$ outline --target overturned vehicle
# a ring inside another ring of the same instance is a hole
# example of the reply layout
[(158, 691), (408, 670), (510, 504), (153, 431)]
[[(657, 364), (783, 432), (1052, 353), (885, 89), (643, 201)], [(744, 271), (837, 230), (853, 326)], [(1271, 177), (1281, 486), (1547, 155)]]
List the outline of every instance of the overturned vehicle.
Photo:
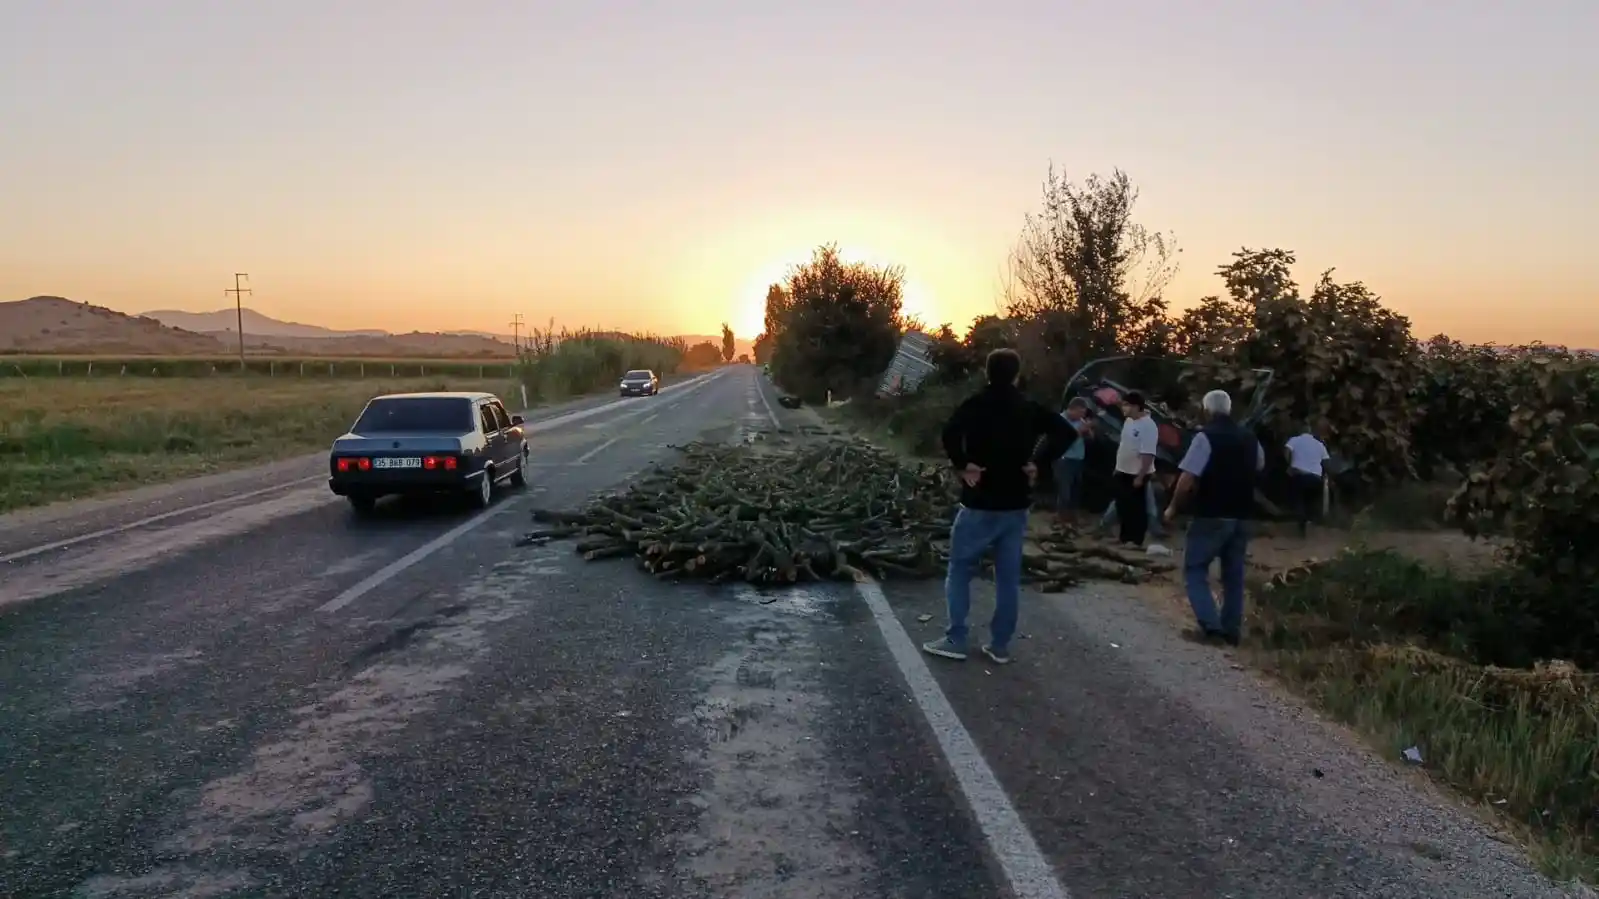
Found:
[[(1270, 369), (1253, 369), (1241, 377), (1218, 366), (1178, 359), (1128, 356), (1097, 359), (1082, 367), (1069, 381), (1061, 401), (1062, 412), (1074, 398), (1087, 400), (1094, 432), (1086, 447), (1083, 474), (1083, 502), (1087, 509), (1100, 512), (1111, 502), (1115, 458), (1124, 422), (1121, 400), (1134, 390), (1145, 397), (1149, 414), (1157, 424), (1159, 439), (1156, 457), (1157, 483), (1168, 492), (1178, 473), (1178, 465), (1202, 423), (1200, 400), (1209, 389), (1224, 389), (1232, 396), (1235, 421), (1254, 432), (1266, 451), (1267, 465), (1256, 492), (1257, 512), (1264, 518), (1284, 518), (1291, 512), (1291, 490), (1284, 444), (1291, 434), (1273, 432), (1275, 406), (1268, 396), (1273, 374)], [(1351, 467), (1335, 454), (1326, 466), (1335, 494), (1353, 488)]]

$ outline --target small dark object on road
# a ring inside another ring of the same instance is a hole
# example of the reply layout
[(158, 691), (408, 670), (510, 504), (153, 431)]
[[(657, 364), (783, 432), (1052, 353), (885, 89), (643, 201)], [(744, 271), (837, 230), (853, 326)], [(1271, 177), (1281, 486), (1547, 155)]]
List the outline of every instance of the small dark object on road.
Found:
[[(942, 466), (906, 463), (860, 438), (834, 438), (759, 447), (696, 443), (680, 448), (683, 457), (675, 467), (656, 469), (623, 492), (600, 497), (580, 511), (533, 510), (533, 518), (546, 526), (521, 538), (523, 546), (572, 537), (585, 560), (633, 556), (646, 571), (662, 579), (692, 578), (720, 582), (736, 579), (763, 586), (822, 580), (853, 580), (860, 572), (879, 578), (942, 578), (947, 563), (948, 535), (955, 508), (954, 480)], [(1040, 537), (1024, 556), (1025, 580), (1046, 590), (1061, 590), (1086, 578), (1130, 580), (1156, 566), (1107, 546), (1073, 543), (1071, 533), (1059, 531)]]
[(779, 405), (788, 409), (798, 409), (802, 407), (803, 403), (799, 397), (785, 394), (779, 396), (778, 401)]

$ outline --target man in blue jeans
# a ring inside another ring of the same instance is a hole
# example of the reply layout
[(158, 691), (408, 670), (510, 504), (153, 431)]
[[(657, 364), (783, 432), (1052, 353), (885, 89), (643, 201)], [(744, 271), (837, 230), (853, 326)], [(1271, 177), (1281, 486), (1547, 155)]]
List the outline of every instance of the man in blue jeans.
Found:
[[(1171, 524), (1179, 507), (1190, 494), (1194, 494), (1194, 508), (1184, 551), (1184, 577), (1186, 591), (1203, 640), (1222, 640), (1235, 647), (1241, 640), (1244, 605), (1245, 564), (1248, 540), (1247, 524), (1253, 513), (1256, 478), (1266, 463), (1263, 449), (1255, 435), (1232, 420), (1230, 396), (1223, 390), (1212, 390), (1201, 400), (1208, 423), (1194, 437), (1179, 467), (1181, 474), (1164, 517)], [(1210, 563), (1219, 559), (1224, 602), (1219, 616), (1209, 584)]]
[(987, 386), (957, 407), (942, 434), (944, 449), (961, 479), (960, 506), (952, 524), (946, 590), (949, 621), (945, 636), (922, 646), (927, 653), (954, 660), (967, 659), (971, 583), (985, 554), (994, 552), (996, 609), (990, 624), (991, 638), (980, 650), (997, 665), (1011, 662), (1009, 644), (1017, 626), (1022, 560), (1033, 486), (1039, 466), (1049, 466), (1077, 437), (1077, 431), (1058, 414), (1024, 396), (1016, 385), (1022, 363), (1014, 350), (1002, 349), (990, 353), (986, 361)]

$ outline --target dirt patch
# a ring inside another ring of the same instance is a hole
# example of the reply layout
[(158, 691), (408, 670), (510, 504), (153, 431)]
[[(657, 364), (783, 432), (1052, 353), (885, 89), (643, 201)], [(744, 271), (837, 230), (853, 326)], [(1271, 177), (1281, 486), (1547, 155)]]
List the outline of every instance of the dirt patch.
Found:
[[(1501, 541), (1473, 539), (1458, 531), (1358, 531), (1312, 528), (1307, 537), (1300, 537), (1291, 527), (1269, 524), (1263, 524), (1249, 543), (1248, 555), (1249, 577), (1262, 580), (1310, 561), (1329, 559), (1345, 549), (1362, 546), (1374, 549), (1390, 549), (1422, 562), (1466, 574), (1481, 572), (1497, 564), (1505, 546)], [(1188, 624), (1192, 617), (1182, 588), (1183, 537), (1180, 529), (1160, 543), (1171, 550), (1171, 569), (1139, 585), (1136, 592), (1158, 607)], [(1040, 512), (1033, 515), (1033, 531), (1041, 533), (1054, 526), (1052, 514)]]
[(61, 714), (73, 714), (114, 708), (126, 701), (123, 695), (144, 681), (175, 669), (180, 666), (198, 662), (202, 656), (199, 650), (192, 650), (142, 656), (110, 670), (83, 674), (74, 680), (66, 706), (61, 710)]
[[(200, 853), (220, 845), (299, 849), (321, 842), (342, 823), (360, 815), (374, 799), (372, 782), (361, 763), (362, 756), (383, 751), (382, 740), (433, 708), (439, 698), (472, 672), (472, 664), (487, 652), (496, 625), (527, 612), (532, 603), (513, 597), (527, 596), (534, 570), (548, 560), (538, 553), (504, 563), (463, 590), (458, 602), (415, 630), (417, 636), (395, 651), (396, 658), (365, 667), (346, 685), (315, 704), (297, 710), (299, 722), (270, 742), (256, 749), (247, 768), (206, 784), (172, 848), (183, 853)], [(413, 622), (397, 626), (396, 631), (414, 627)]]
[(83, 899), (191, 899), (213, 899), (250, 886), (251, 878), (239, 872), (218, 873), (187, 869), (161, 869), (145, 875), (134, 877), (97, 876), (81, 884), (76, 892)]
[(817, 732), (819, 717), (827, 701), (814, 673), (822, 662), (817, 644), (807, 636), (803, 619), (755, 603), (729, 617), (749, 638), (747, 645), (722, 657), (700, 673), (704, 691), (702, 701), (678, 724), (698, 730), (706, 747), (689, 760), (706, 771), (708, 786), (691, 800), (702, 812), (700, 832), (682, 843), (683, 871), (704, 883), (711, 894), (768, 899), (844, 899), (870, 893), (871, 865), (854, 847), (852, 792), (832, 774)]

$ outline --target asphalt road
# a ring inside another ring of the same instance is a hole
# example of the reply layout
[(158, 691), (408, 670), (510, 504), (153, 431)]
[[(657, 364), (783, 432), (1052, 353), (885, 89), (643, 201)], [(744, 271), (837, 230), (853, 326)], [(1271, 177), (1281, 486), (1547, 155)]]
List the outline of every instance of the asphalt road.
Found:
[[(0, 897), (795, 897), (1324, 896), (1541, 895), (1542, 886), (1478, 831), (1429, 833), (1427, 853), (1304, 797), (1245, 734), (1217, 726), (1219, 712), (1170, 698), (1208, 665), (1100, 599), (1026, 612), (1018, 665), (929, 665), (913, 646), (937, 627), (937, 585), (820, 587), (762, 597), (746, 589), (664, 586), (625, 564), (583, 564), (566, 547), (514, 548), (533, 504), (566, 508), (673, 454), (670, 445), (698, 438), (725, 440), (796, 423), (752, 368), (732, 368), (653, 398), (593, 400), (536, 414), (531, 485), (476, 515), (452, 504), (388, 504), (361, 520), (324, 488), (319, 457), (0, 521)], [(1140, 644), (1155, 666), (1131, 664), (1122, 645)], [(1342, 775), (1333, 749), (1316, 763)]]

